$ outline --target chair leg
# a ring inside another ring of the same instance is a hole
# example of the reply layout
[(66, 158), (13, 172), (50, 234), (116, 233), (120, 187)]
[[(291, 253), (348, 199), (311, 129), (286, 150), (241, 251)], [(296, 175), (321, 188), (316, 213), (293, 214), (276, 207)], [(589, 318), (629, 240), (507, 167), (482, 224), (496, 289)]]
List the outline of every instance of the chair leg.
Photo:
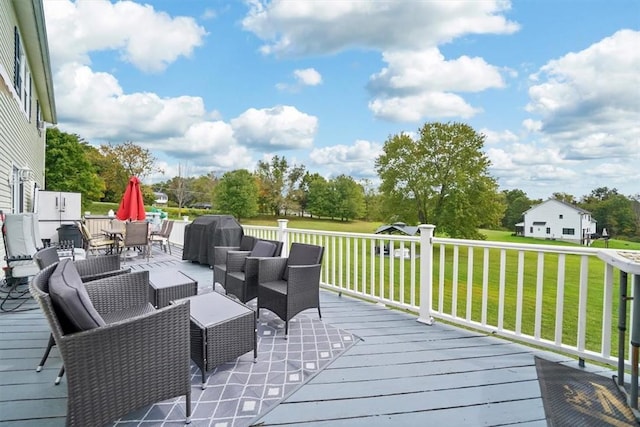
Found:
[(322, 318), (321, 313), (320, 306), (318, 306), (318, 312), (320, 320)]
[(53, 346), (56, 344), (52, 334), (50, 334), (49, 341), (47, 347), (43, 356), (39, 364), (36, 369), (36, 372), (41, 372), (42, 369), (46, 361)]
[(55, 385), (59, 385), (64, 374), (65, 370), (64, 364), (61, 368), (55, 381)]

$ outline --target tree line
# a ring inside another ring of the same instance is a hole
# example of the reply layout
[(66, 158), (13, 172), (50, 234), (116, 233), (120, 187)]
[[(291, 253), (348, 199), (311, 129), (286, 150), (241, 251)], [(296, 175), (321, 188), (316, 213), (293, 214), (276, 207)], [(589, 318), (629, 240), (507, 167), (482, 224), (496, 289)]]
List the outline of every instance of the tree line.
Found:
[[(389, 136), (374, 166), (381, 183), (377, 188), (370, 180), (357, 180), (347, 175), (326, 178), (316, 172), (308, 171), (304, 165), (291, 164), (284, 156), (275, 155), (269, 160), (258, 161), (254, 172), (243, 169), (233, 170), (219, 176), (212, 173), (197, 177), (189, 176), (188, 164), (178, 164), (178, 176), (143, 188), (144, 204), (154, 204), (154, 191), (168, 194), (170, 205), (181, 209), (197, 205), (210, 204), (215, 212), (231, 214), (240, 219), (262, 214), (322, 217), (346, 221), (356, 219), (413, 224), (424, 223), (436, 224), (440, 233), (457, 238), (484, 238), (478, 230), (503, 228), (514, 230), (515, 224), (521, 221), (525, 211), (542, 200), (529, 199), (523, 189), (500, 190), (496, 180), (489, 172), (490, 162), (483, 150), (486, 137), (464, 123), (433, 123), (424, 124), (414, 136), (404, 133)], [(94, 147), (77, 135), (65, 133), (51, 127), (47, 132), (46, 173), (46, 189), (81, 192), (85, 207), (92, 201), (119, 202), (131, 175), (142, 179), (157, 171), (156, 160), (152, 153), (130, 141)], [(640, 195), (626, 196), (604, 186), (578, 199), (566, 193), (554, 193), (553, 197), (589, 211), (597, 221), (599, 233), (605, 227), (611, 235), (640, 239)]]

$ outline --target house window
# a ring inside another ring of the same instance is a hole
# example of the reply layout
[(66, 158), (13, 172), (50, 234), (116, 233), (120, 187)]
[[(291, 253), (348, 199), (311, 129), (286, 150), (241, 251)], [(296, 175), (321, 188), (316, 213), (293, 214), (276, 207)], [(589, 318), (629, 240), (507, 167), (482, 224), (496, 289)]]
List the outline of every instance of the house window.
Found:
[(14, 26), (14, 87), (20, 99), (20, 107), (27, 116), (30, 121), (31, 119), (31, 101), (32, 87), (31, 76), (27, 61), (26, 56), (21, 43), (18, 28)]
[(530, 233), (533, 233), (533, 227), (530, 227)]
[(563, 219), (563, 214), (559, 214), (559, 219)]
[(546, 229), (546, 234), (551, 234), (551, 229), (552, 228), (548, 227)]
[(573, 228), (563, 228), (562, 230), (562, 234), (565, 235), (575, 235), (575, 229)]

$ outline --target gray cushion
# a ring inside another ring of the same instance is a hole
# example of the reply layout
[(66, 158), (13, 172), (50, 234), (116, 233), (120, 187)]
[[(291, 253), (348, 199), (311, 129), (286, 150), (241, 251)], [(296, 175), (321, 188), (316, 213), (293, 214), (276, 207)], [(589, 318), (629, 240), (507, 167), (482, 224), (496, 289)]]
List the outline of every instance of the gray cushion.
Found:
[(65, 259), (60, 261), (49, 279), (49, 292), (56, 312), (61, 319), (61, 323), (66, 325), (69, 329), (64, 332), (73, 332), (92, 329), (106, 324), (94, 307), (91, 301), (78, 272), (71, 259)]
[(258, 240), (251, 252), (249, 256), (254, 257), (273, 257), (276, 247), (273, 243), (262, 240)]
[[(252, 250), (248, 256), (253, 257), (272, 257), (276, 249), (276, 245), (270, 242), (262, 240), (258, 240)], [(245, 267), (246, 263), (242, 267), (242, 271), (245, 271)]]
[(256, 244), (256, 237), (246, 235), (242, 237), (241, 242), (239, 248), (240, 251), (249, 251), (253, 249), (255, 242)]
[(296, 265), (314, 265), (320, 263), (321, 258), (323, 251), (323, 247), (314, 245), (302, 244), (293, 242), (287, 262), (287, 266), (284, 271), (283, 276), (283, 280), (288, 280), (289, 266)]

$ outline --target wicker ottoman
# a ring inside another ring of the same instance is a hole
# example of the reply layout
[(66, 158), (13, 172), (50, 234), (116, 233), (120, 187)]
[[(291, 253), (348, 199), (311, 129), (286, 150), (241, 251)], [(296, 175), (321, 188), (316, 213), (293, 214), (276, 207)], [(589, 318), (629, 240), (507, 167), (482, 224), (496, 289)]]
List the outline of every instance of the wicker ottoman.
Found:
[(231, 361), (252, 350), (254, 354), (254, 363), (257, 357), (257, 336), (255, 311), (243, 304), (222, 294), (215, 292), (190, 297), (191, 327), (191, 358), (201, 370), (202, 378), (202, 389), (206, 388), (206, 373), (220, 364)]
[(197, 281), (180, 271), (165, 269), (149, 270), (150, 293), (149, 302), (157, 308), (167, 307), (171, 301), (192, 296), (197, 294)]

